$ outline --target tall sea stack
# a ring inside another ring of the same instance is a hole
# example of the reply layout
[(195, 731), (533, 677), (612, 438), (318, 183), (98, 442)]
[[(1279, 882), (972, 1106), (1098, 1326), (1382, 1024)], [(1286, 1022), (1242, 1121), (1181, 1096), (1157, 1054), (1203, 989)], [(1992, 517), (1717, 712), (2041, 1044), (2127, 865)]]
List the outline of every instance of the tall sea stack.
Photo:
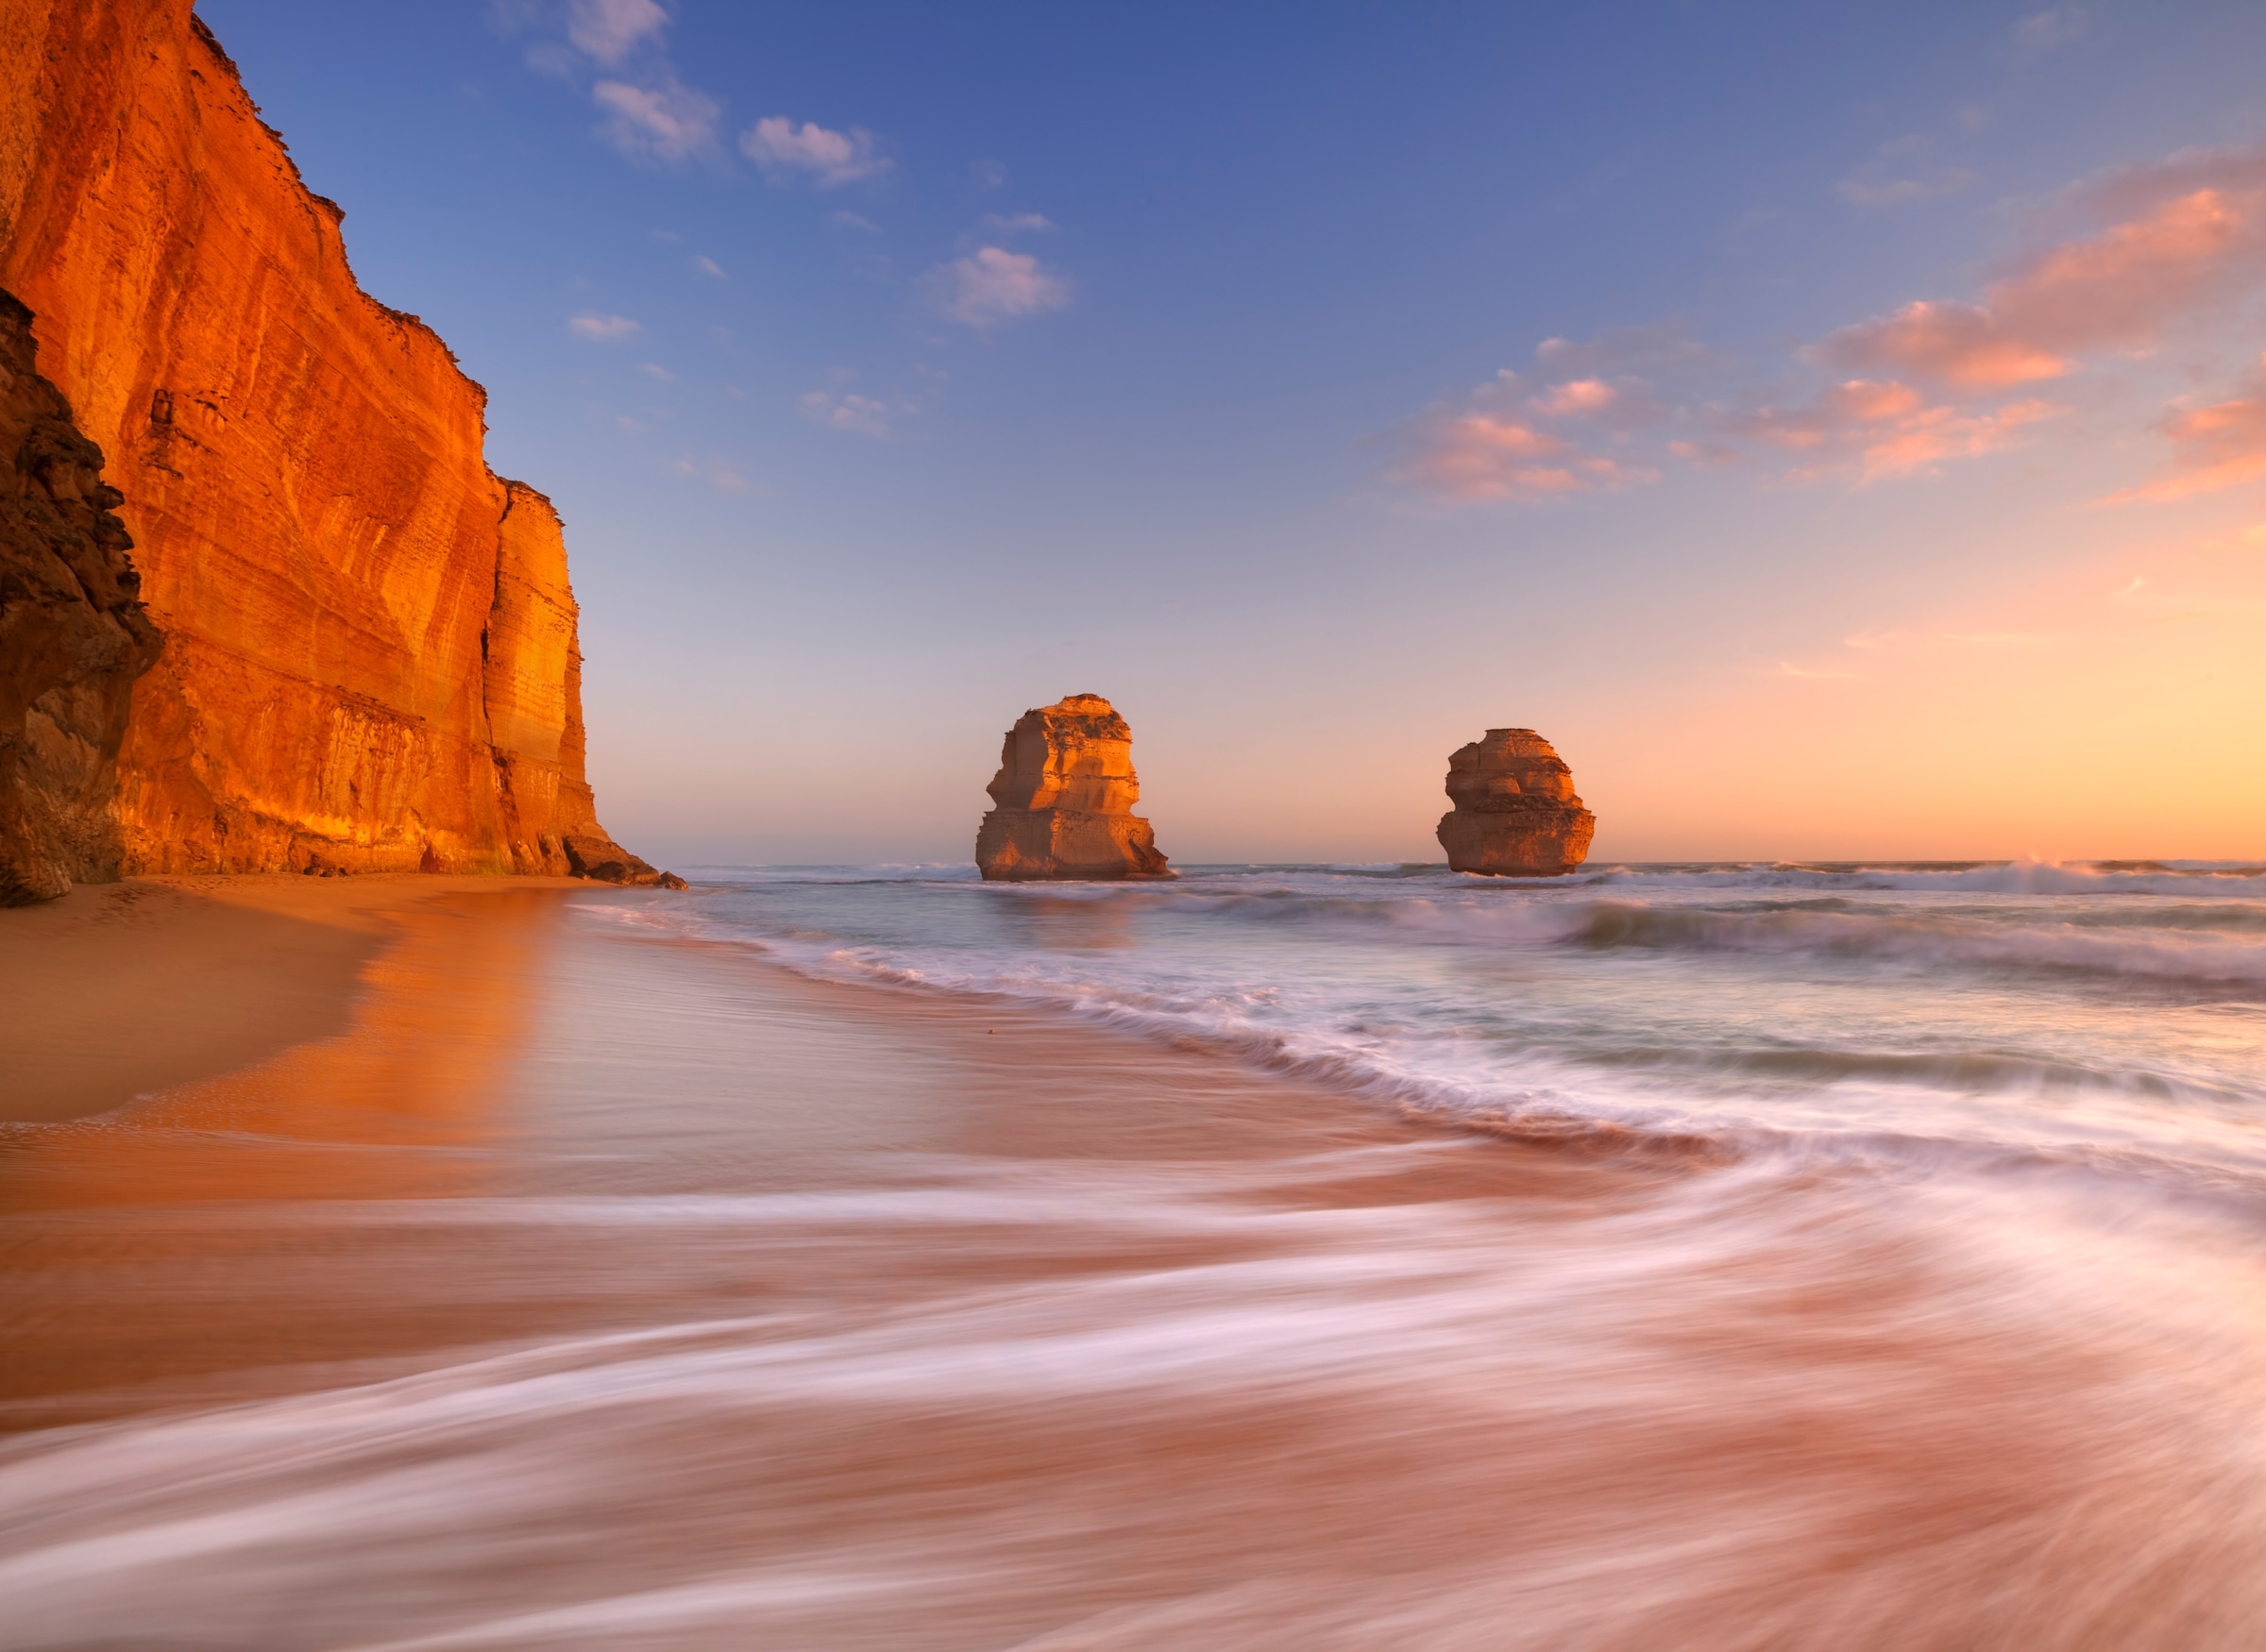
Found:
[(0, 284), (32, 311), (38, 371), (66, 398), (77, 430), (107, 458), (106, 493), (133, 542), (139, 598), (164, 648), (131, 685), (121, 732), (88, 738), (116, 751), (107, 855), (125, 872), (329, 870), (547, 871), (647, 883), (657, 876), (600, 826), (584, 773), (578, 619), (558, 518), (541, 492), (494, 474), (483, 458), (484, 395), (431, 329), (363, 293), (347, 263), (339, 206), (312, 193), (188, 0), (8, 0), (0, 40)]
[(1028, 710), (1006, 735), (999, 770), (987, 788), (996, 806), (983, 817), (974, 851), (983, 878), (995, 881), (1106, 880), (1174, 877), (1164, 855), (1155, 849), (1150, 823), (1129, 812), (1139, 798), (1139, 784), (1130, 759), (1130, 728), (1105, 698), (1073, 694), (1054, 705)]
[(1439, 821), (1437, 834), (1455, 871), (1525, 877), (1552, 876), (1570, 871), (1584, 860), (1595, 828), (1595, 818), (1575, 793), (1569, 768), (1547, 740), (1530, 729), (1497, 729), (1451, 754), (1446, 788), (1455, 806)]

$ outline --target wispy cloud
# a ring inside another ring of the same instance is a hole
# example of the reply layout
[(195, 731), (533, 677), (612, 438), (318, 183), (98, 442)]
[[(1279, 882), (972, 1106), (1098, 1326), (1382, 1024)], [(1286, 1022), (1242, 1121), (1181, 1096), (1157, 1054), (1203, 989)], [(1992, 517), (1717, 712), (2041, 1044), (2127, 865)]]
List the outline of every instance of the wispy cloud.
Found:
[(892, 161), (879, 151), (877, 137), (860, 126), (838, 132), (807, 121), (799, 127), (786, 116), (764, 117), (740, 135), (740, 151), (774, 178), (806, 175), (819, 188), (830, 188), (880, 175), (889, 169)]
[(1403, 432), (1404, 456), (1394, 472), (1396, 480), (1440, 498), (1459, 502), (1526, 501), (1622, 487), (1658, 480), (1654, 468), (1598, 450), (1594, 441), (1577, 441), (1569, 431), (1548, 428), (1552, 419), (1593, 421), (1614, 411), (1620, 395), (1613, 387), (1594, 379), (1569, 381), (1529, 396), (1518, 374), (1506, 370), (1470, 394), (1462, 407), (1440, 407), (1412, 422)]
[(720, 264), (707, 255), (696, 255), (690, 261), (693, 269), (698, 273), (715, 279), (722, 280), (728, 278), (725, 271)]
[[(671, 13), (657, 0), (568, 0), (563, 11), (524, 0), (492, 0), (491, 20), (506, 34), (535, 30), (548, 35), (526, 47), (523, 58), (532, 71), (581, 87), (595, 70), (606, 72), (589, 85), (589, 96), (603, 115), (596, 134), (624, 156), (645, 164), (674, 164), (720, 153), (718, 137), (723, 106), (719, 99), (684, 83), (664, 46)], [(564, 41), (556, 35), (563, 15)]]
[(638, 335), (644, 329), (636, 320), (617, 314), (584, 312), (572, 316), (566, 324), (568, 331), (576, 337), (589, 341), (602, 343), (621, 343)]
[(567, 38), (574, 47), (601, 66), (612, 67), (619, 63), (640, 45), (658, 37), (669, 23), (669, 16), (655, 0), (569, 0), (566, 26)]
[(742, 495), (762, 492), (740, 468), (730, 462), (717, 459), (681, 458), (668, 467), (680, 476), (702, 480), (718, 492)]
[(639, 364), (638, 372), (660, 382), (673, 382), (678, 378), (676, 374), (659, 363), (648, 362)]
[(1793, 453), (1803, 459), (1795, 480), (1811, 480), (1838, 465), (1854, 462), (1863, 482), (1929, 471), (1947, 459), (1973, 457), (2012, 445), (2026, 428), (2064, 411), (2041, 400), (2027, 400), (1989, 412), (1969, 412), (1951, 405), (1931, 404), (1918, 390), (1902, 382), (1852, 379), (1826, 387), (1806, 404), (1785, 409), (1767, 407), (1727, 415), (1724, 422), (1734, 434)]
[(1727, 359), (1692, 339), (1683, 322), (1673, 319), (1646, 326), (1608, 330), (1592, 339), (1579, 342), (1560, 337), (1546, 338), (1535, 349), (1536, 362), (1548, 374), (1572, 378), (1621, 373), (1651, 373), (1721, 363)]
[(980, 228), (999, 235), (1054, 231), (1057, 227), (1043, 215), (1033, 211), (1011, 215), (986, 213), (980, 221)]
[(936, 306), (949, 318), (978, 329), (987, 329), (1007, 321), (1065, 309), (1072, 303), (1073, 289), (1067, 278), (1044, 267), (1036, 257), (988, 244), (964, 257), (933, 267), (924, 278)]
[(2018, 57), (2038, 57), (2077, 40), (2086, 32), (2088, 20), (2084, 8), (2073, 6), (2062, 6), (2026, 15), (2016, 23), (2012, 31), (2012, 42)]
[(1966, 391), (1988, 391), (2066, 376), (2085, 351), (2147, 346), (2166, 327), (2256, 284), (2266, 272), (2266, 153), (2253, 150), (2190, 154), (2113, 177), (2087, 192), (2092, 201), (2121, 214), (2099, 232), (2049, 247), (1986, 290), (1982, 303), (1920, 300), (1829, 336), (1815, 353), (1835, 366), (1912, 374)]
[(1835, 193), (1854, 204), (1866, 206), (1898, 205), (1954, 193), (1974, 182), (1973, 173), (1939, 159), (1935, 142), (1922, 134), (1911, 134), (1880, 145), (1869, 160), (1835, 185)]
[(609, 115), (599, 131), (614, 147), (634, 159), (673, 162), (714, 150), (721, 104), (717, 100), (680, 83), (672, 73), (664, 72), (643, 85), (602, 79), (592, 88), (593, 100)]
[(833, 394), (815, 390), (802, 396), (797, 403), (798, 415), (827, 430), (879, 438), (888, 435), (895, 418), (911, 414), (916, 409), (904, 402), (893, 404), (852, 393)]
[(2201, 406), (2174, 404), (2158, 427), (2173, 446), (2173, 458), (2167, 472), (2154, 482), (2112, 494), (2105, 502), (2171, 501), (2266, 478), (2266, 358), (2241, 396)]

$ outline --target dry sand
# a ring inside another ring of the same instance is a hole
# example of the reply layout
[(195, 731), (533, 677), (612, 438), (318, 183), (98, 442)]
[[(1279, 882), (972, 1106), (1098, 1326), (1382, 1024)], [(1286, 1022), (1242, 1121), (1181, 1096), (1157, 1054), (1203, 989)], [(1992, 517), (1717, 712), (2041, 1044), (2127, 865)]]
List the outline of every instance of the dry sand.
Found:
[(242, 1067), (286, 1047), (345, 1031), (364, 969), (397, 932), (399, 916), (442, 896), (544, 887), (587, 887), (574, 880), (396, 875), (330, 879), (297, 876), (154, 877), (76, 888), (59, 901), (0, 914), (0, 1122), (55, 1121), (103, 1112), (141, 1096)]

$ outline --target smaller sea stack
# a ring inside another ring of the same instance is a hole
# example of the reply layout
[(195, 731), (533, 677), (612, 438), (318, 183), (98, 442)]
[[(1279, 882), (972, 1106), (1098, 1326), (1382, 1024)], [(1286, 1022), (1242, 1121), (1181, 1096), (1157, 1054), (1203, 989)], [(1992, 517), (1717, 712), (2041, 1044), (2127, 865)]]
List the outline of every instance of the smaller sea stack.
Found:
[(1530, 729), (1495, 729), (1451, 754), (1446, 788), (1455, 806), (1439, 822), (1437, 834), (1453, 871), (1509, 876), (1553, 876), (1571, 871), (1584, 860), (1595, 828), (1595, 818), (1575, 793), (1570, 770), (1547, 741)]
[(999, 770), (987, 788), (996, 806), (983, 817), (974, 851), (983, 879), (996, 881), (1154, 879), (1176, 877), (1154, 844), (1150, 822), (1130, 813), (1140, 795), (1130, 757), (1131, 730), (1105, 698), (1081, 693), (1024, 714), (1006, 734)]

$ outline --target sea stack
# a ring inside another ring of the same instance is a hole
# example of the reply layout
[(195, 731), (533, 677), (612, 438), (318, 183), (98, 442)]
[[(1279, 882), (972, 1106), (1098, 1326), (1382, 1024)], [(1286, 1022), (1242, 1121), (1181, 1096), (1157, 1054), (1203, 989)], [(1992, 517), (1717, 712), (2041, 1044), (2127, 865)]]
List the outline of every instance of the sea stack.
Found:
[(1455, 806), (1439, 822), (1437, 833), (1453, 871), (1530, 877), (1561, 875), (1582, 863), (1595, 830), (1595, 818), (1576, 795), (1569, 768), (1547, 740), (1530, 729), (1495, 729), (1451, 754), (1446, 788)]
[(1150, 822), (1130, 813), (1140, 795), (1130, 756), (1131, 730), (1105, 698), (1082, 693), (1025, 713), (1006, 734), (999, 770), (987, 788), (996, 806), (983, 817), (976, 842), (975, 856), (983, 878), (993, 881), (1156, 879), (1176, 877), (1154, 844)]

